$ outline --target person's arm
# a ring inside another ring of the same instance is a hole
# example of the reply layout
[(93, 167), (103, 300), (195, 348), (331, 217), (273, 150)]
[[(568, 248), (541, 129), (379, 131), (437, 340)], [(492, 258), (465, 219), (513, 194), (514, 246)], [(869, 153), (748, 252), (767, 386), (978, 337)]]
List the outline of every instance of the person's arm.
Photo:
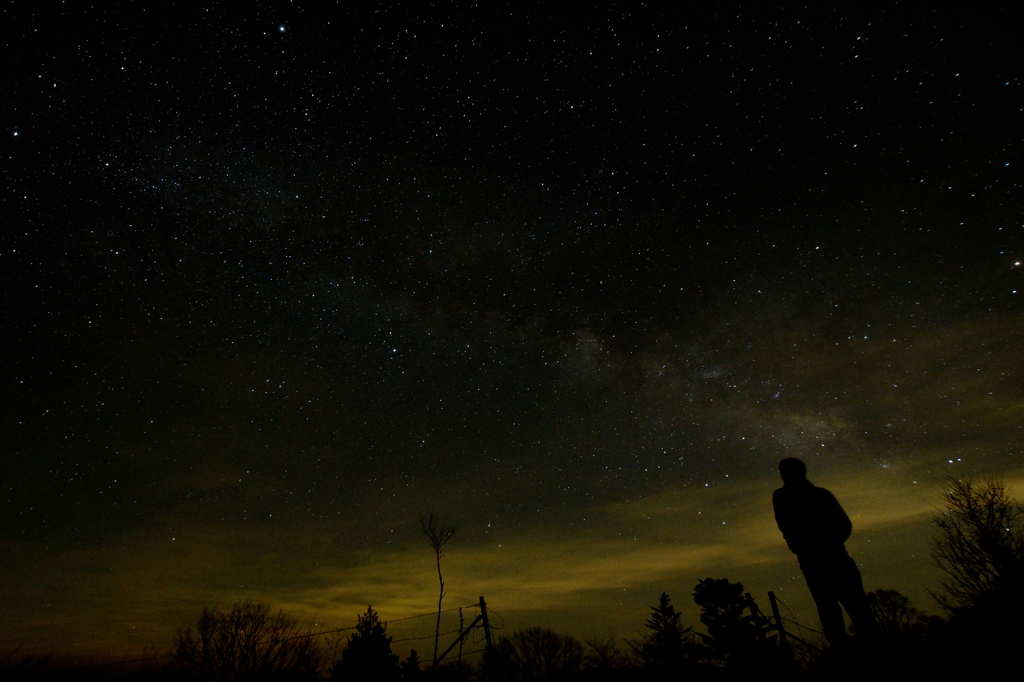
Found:
[(826, 491), (828, 498), (828, 515), (830, 519), (829, 527), (834, 531), (838, 542), (843, 543), (851, 536), (852, 530), (852, 523), (839, 502), (831, 492)]

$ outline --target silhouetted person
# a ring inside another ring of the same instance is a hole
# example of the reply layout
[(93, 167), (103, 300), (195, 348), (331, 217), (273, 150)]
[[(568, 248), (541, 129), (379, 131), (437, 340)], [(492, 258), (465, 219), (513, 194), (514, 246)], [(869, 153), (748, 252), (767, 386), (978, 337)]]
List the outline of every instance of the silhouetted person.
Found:
[(791, 551), (796, 554), (810, 592), (817, 606), (824, 634), (832, 646), (841, 646), (849, 640), (840, 604), (844, 607), (860, 634), (871, 636), (877, 633), (877, 626), (869, 610), (859, 570), (844, 546), (852, 531), (852, 524), (836, 498), (827, 490), (815, 486), (806, 479), (806, 467), (800, 459), (786, 458), (780, 462), (779, 469), (784, 485), (773, 493), (773, 503), (776, 521)]

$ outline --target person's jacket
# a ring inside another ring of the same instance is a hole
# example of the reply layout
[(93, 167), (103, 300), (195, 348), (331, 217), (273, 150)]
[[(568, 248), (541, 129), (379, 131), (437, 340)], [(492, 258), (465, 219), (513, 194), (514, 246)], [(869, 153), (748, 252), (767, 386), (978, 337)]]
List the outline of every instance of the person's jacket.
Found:
[(851, 534), (853, 525), (837, 500), (828, 490), (816, 487), (805, 479), (795, 483), (788, 483), (773, 493), (773, 503), (776, 521), (791, 551), (801, 558), (826, 557), (846, 554), (844, 544)]

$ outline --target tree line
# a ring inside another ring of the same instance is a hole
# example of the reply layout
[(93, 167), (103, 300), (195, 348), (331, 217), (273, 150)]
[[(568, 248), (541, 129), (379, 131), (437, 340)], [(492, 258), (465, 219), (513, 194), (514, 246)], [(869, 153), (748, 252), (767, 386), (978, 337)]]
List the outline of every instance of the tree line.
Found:
[[(797, 636), (784, 645), (775, 620), (764, 613), (740, 582), (711, 577), (699, 580), (690, 594), (699, 609), (703, 633), (683, 624), (671, 597), (663, 591), (635, 638), (582, 639), (533, 626), (497, 638), (474, 665), (461, 660), (437, 664), (437, 653), (425, 663), (414, 649), (400, 660), (386, 626), (371, 605), (359, 616), (351, 634), (330, 643), (299, 627), (295, 619), (260, 602), (241, 601), (226, 612), (205, 608), (194, 623), (176, 632), (168, 665), (145, 675), (216, 682), (245, 682), (258, 680), (412, 682), (495, 682), (621, 680), (713, 679), (764, 674), (795, 676), (860, 676), (881, 670), (891, 675), (933, 674), (944, 677), (957, 673), (976, 675), (1016, 661), (1016, 646), (1024, 632), (1024, 511), (999, 480), (975, 481), (949, 478), (941, 506), (933, 516), (932, 558), (943, 575), (932, 593), (944, 614), (927, 616), (897, 590), (881, 589), (867, 594), (881, 636), (855, 636), (856, 648), (841, 653), (828, 651), (823, 639), (809, 641)], [(443, 547), (454, 534), (454, 527), (442, 527), (432, 514), (423, 520), (423, 529), (435, 552), (440, 587), (438, 612), (445, 592), (440, 561)], [(14, 659), (0, 659), (0, 672), (9, 678), (36, 678), (55, 672), (28, 659)]]

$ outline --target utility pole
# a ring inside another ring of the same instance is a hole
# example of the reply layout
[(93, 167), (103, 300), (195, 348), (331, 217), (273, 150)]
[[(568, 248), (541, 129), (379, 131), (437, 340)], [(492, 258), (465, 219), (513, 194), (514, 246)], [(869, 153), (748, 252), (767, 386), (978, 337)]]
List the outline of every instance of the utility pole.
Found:
[(445, 651), (435, 658), (433, 662), (428, 668), (428, 670), (434, 670), (441, 661), (457, 646), (459, 647), (461, 662), (461, 653), (464, 640), (477, 625), (481, 624), (484, 630), (485, 638), (488, 650), (491, 647), (492, 643), (486, 604), (482, 595), (479, 600), (479, 605), (481, 612), (469, 625), (468, 627), (464, 627), (464, 623), (462, 617), (462, 610), (460, 607), (460, 633), (458, 637)]
[(786, 634), (774, 591), (769, 591), (768, 594), (777, 630), (780, 638), (780, 642), (783, 646), (788, 648), (788, 643)]

